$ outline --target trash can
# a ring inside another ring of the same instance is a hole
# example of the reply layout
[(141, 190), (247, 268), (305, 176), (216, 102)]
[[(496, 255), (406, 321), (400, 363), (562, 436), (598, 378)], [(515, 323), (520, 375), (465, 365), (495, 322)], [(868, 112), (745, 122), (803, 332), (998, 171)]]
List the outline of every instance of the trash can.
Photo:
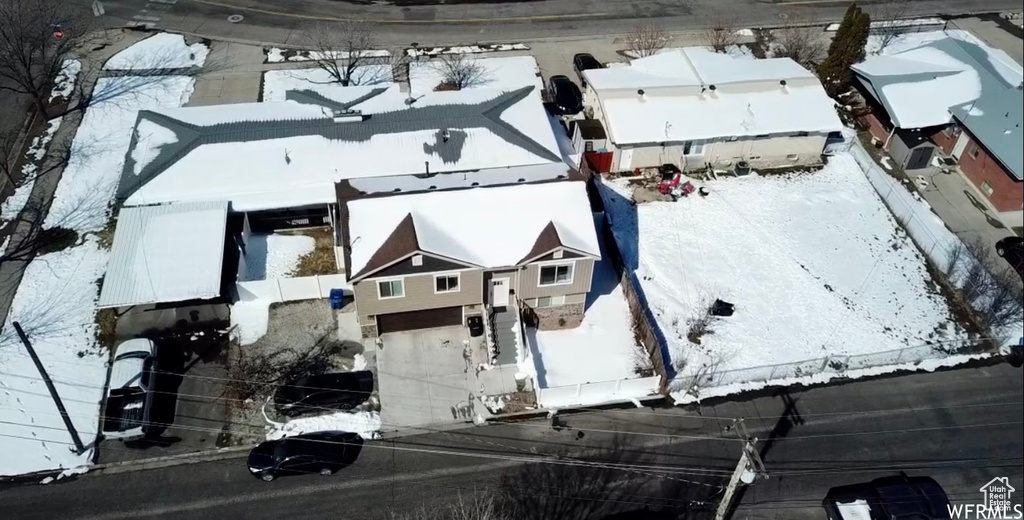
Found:
[(484, 331), (484, 327), (482, 317), (478, 315), (474, 315), (467, 317), (467, 324), (471, 337), (478, 337), (483, 335)]
[(343, 308), (344, 304), (344, 298), (345, 294), (344, 289), (331, 289), (329, 292), (329, 300), (331, 308), (335, 310), (339, 310)]

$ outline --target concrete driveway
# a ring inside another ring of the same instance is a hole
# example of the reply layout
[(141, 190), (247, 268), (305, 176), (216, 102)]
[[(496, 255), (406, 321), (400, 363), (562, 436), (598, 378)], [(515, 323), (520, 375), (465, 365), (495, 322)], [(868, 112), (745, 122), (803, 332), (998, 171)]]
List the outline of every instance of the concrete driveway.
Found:
[(475, 397), (476, 376), (473, 367), (468, 367), (463, 355), (465, 341), (469, 340), (466, 328), (458, 326), (385, 334), (381, 336), (382, 347), (377, 348), (378, 381), (383, 427), (384, 431), (419, 426), (470, 421), (478, 412), (486, 415), (486, 411)]

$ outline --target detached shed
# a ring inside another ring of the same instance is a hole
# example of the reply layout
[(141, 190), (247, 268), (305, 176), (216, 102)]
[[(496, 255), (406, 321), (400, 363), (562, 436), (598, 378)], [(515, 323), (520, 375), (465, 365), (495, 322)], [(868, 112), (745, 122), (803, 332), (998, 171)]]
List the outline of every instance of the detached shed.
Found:
[(934, 133), (933, 129), (896, 129), (890, 143), (889, 153), (899, 166), (905, 170), (914, 170), (928, 167), (937, 145), (928, 137)]

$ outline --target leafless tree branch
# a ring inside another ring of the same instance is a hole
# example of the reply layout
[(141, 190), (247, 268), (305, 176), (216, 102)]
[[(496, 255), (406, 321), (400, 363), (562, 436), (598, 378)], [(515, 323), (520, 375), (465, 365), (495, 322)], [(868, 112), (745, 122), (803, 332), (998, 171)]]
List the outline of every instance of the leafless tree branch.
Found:
[(391, 67), (387, 67), (387, 56), (376, 49), (377, 44), (374, 26), (368, 22), (360, 20), (349, 20), (335, 24), (321, 23), (307, 32), (306, 44), (311, 48), (310, 57), (314, 65), (328, 75), (332, 82), (347, 86), (370, 85), (391, 81)]
[(738, 27), (737, 17), (732, 13), (723, 11), (716, 14), (704, 35), (704, 43), (717, 52), (725, 52), (728, 46), (737, 44), (739, 40), (737, 33)]
[(491, 80), (485, 67), (477, 59), (467, 58), (465, 54), (444, 54), (432, 62), (432, 65), (442, 78), (442, 82), (434, 90), (459, 90), (484, 85)]
[(626, 35), (627, 51), (630, 56), (637, 58), (649, 56), (656, 54), (665, 47), (668, 40), (668, 36), (662, 28), (656, 25), (650, 24), (638, 24)]
[(772, 32), (776, 44), (774, 48), (773, 57), (787, 57), (808, 68), (814, 70), (818, 63), (825, 57), (827, 49), (826, 41), (821, 38), (821, 30), (806, 23), (807, 18), (799, 13), (790, 13), (786, 19), (786, 24)]
[(900, 23), (908, 14), (909, 3), (904, 0), (881, 0), (871, 5), (873, 21), (877, 22), (873, 31), (879, 38), (879, 46), (873, 52), (880, 53), (908, 30), (907, 26)]

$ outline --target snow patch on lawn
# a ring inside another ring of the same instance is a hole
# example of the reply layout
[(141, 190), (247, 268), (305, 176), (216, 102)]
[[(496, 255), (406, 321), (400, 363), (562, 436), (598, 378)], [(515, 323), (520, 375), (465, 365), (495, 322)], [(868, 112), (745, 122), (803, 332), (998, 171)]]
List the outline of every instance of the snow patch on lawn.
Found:
[[(868, 354), (931, 343), (958, 343), (966, 338), (932, 284), (921, 254), (884, 206), (849, 152), (830, 157), (829, 165), (817, 173), (721, 179), (700, 184), (710, 189), (710, 196), (631, 206), (626, 188), (607, 182), (602, 192), (625, 263), (635, 272), (657, 324), (666, 338), (670, 362), (683, 377), (803, 361), (831, 355)], [(703, 315), (716, 297), (736, 305), (734, 316), (713, 319), (698, 345), (689, 339), (692, 321)]]
[(266, 299), (253, 299), (255, 300), (240, 301), (233, 303), (230, 310), (230, 321), (234, 336), (238, 342), (242, 346), (254, 343), (267, 334), (269, 319), (269, 306), (276, 301)]
[(58, 226), (76, 229), (79, 233), (101, 230), (107, 223), (109, 212), (109, 202), (114, 198), (139, 110), (180, 107), (186, 102), (193, 89), (193, 78), (180, 76), (100, 78), (95, 87), (97, 92), (127, 91), (112, 100), (101, 102), (89, 108), (84, 115), (72, 145), (72, 155), (56, 190), (54, 200), (44, 225), (51, 228)]
[(340, 411), (335, 413), (312, 417), (296, 418), (283, 423), (271, 422), (270, 430), (267, 436), (267, 440), (275, 440), (291, 436), (320, 431), (340, 431), (356, 433), (365, 439), (373, 439), (378, 437), (382, 425), (379, 412), (346, 412)]
[[(344, 60), (348, 60), (351, 54), (347, 51), (332, 51), (326, 52), (303, 50), (293, 50), (274, 47), (267, 50), (267, 63), (300, 62), (327, 59)], [(359, 51), (356, 55), (362, 58), (388, 58), (392, 54), (387, 50), (377, 49), (371, 50)]]
[(303, 235), (263, 234), (254, 234), (249, 236), (246, 242), (246, 280), (256, 280), (288, 277), (297, 267), (300, 259), (314, 250), (315, 240), (311, 237)]
[(90, 236), (80, 245), (38, 257), (29, 263), (14, 298), (0, 341), (0, 424), (4, 455), (0, 460), (0, 475), (15, 475), (58, 468), (68, 469), (90, 464), (92, 456), (92, 448), (77, 456), (72, 450), (72, 441), (56, 408), (35, 366), (14, 332), (11, 322), (18, 321), (32, 340), (37, 353), (52, 379), (84, 444), (91, 446), (96, 437), (100, 402), (106, 377), (108, 353), (96, 343), (95, 304), (100, 289), (96, 283), (105, 270), (108, 253), (99, 247), (97, 238)]
[(513, 43), (511, 44), (493, 44), (444, 47), (432, 47), (412, 49), (407, 49), (406, 54), (411, 57), (428, 56), (435, 56), (443, 54), (474, 54), (505, 51), (521, 51), (530, 50), (527, 45), (520, 43)]
[(24, 208), (29, 199), (35, 183), (39, 167), (38, 163), (44, 159), (49, 145), (62, 122), (62, 118), (55, 118), (50, 120), (43, 135), (35, 137), (26, 153), (26, 157), (33, 161), (24, 164), (21, 171), (22, 175), (21, 183), (15, 190), (13, 194), (0, 204), (0, 225), (16, 218)]
[(754, 381), (720, 386), (703, 389), (698, 396), (681, 391), (669, 393), (676, 405), (683, 405), (714, 397), (719, 397), (759, 390), (770, 386), (783, 387), (798, 385), (810, 385), (825, 384), (836, 378), (849, 379), (855, 379), (882, 375), (905, 371), (918, 371), (933, 372), (940, 368), (957, 366), (971, 361), (989, 358), (992, 354), (981, 354), (977, 355), (955, 355), (942, 358), (925, 360), (918, 363), (908, 363), (883, 366), (840, 372), (826, 372), (809, 376), (779, 379), (768, 381)]
[(67, 99), (74, 90), (76, 79), (81, 70), (82, 65), (80, 61), (72, 59), (63, 61), (62, 68), (54, 79), (54, 84), (49, 101), (50, 103), (59, 98)]
[(177, 69), (203, 66), (210, 50), (205, 44), (199, 43), (187, 45), (182, 35), (167, 33), (159, 33), (141, 41), (116, 54), (108, 60), (104, 66), (104, 70), (137, 70), (164, 69)]
[(345, 87), (338, 83), (324, 70), (317, 68), (280, 70), (265, 71), (263, 78), (263, 102), (286, 101), (286, 93), (290, 90), (310, 90), (338, 102), (346, 102), (354, 100), (368, 94), (375, 89), (394, 85), (390, 67), (386, 65), (369, 65), (357, 69), (352, 77), (372, 79), (371, 84)]
[(587, 297), (588, 304), (581, 326), (572, 329), (543, 331), (528, 329), (527, 334), (533, 335), (531, 343), (537, 348), (534, 357), (538, 382), (542, 388), (635, 378), (636, 353), (643, 353), (642, 348), (636, 343), (631, 325), (631, 314), (611, 258), (602, 248), (602, 259), (595, 264), (591, 291)]
[[(535, 86), (538, 95), (543, 86), (538, 64), (532, 56), (519, 56), (515, 57), (487, 58), (474, 59), (484, 70), (480, 83), (471, 88), (490, 88), (509, 91), (528, 86)], [(421, 61), (410, 64), (410, 84), (413, 95), (418, 96), (433, 92), (435, 88), (443, 82), (444, 78), (439, 70), (437, 61)]]

